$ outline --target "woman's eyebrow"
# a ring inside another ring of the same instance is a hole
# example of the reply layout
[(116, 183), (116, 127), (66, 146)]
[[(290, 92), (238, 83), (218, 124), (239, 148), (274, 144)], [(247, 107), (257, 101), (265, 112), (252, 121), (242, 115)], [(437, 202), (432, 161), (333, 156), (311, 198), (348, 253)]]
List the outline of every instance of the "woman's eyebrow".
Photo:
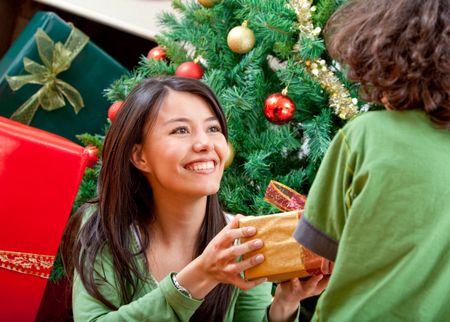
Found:
[(212, 117), (207, 117), (209, 118), (205, 119), (205, 122), (214, 121), (218, 121), (218, 118), (215, 116), (210, 116)]
[[(190, 119), (181, 117), (183, 118), (177, 118), (169, 119), (168, 121), (164, 122), (164, 125), (171, 124), (169, 123), (183, 122), (187, 123), (190, 122)], [(205, 119), (205, 122), (218, 121), (218, 118), (216, 116), (212, 116)]]
[(182, 122), (187, 122), (191, 121), (187, 118), (175, 118), (171, 119), (167, 120), (169, 121), (164, 122), (164, 125), (171, 123)]

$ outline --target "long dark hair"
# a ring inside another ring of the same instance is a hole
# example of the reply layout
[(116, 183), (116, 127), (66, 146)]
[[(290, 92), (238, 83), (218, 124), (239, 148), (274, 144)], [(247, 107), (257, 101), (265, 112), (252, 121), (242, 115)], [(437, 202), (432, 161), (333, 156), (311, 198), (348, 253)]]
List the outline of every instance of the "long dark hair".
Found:
[[(107, 134), (104, 143), (101, 168), (98, 180), (98, 197), (90, 203), (96, 205), (95, 211), (80, 228), (80, 221), (87, 206), (81, 208), (70, 220), (66, 235), (68, 239), (63, 245), (63, 258), (68, 273), (72, 274), (74, 268), (78, 272), (85, 288), (91, 295), (112, 309), (118, 309), (100, 293), (95, 281), (102, 275), (95, 271), (94, 265), (97, 255), (106, 249), (112, 254), (113, 265), (122, 298), (122, 304), (130, 303), (140, 284), (149, 276), (138, 268), (137, 255), (146, 258), (144, 252), (149, 246), (150, 238), (147, 228), (154, 220), (153, 213), (152, 190), (146, 178), (132, 163), (130, 159), (134, 145), (142, 143), (145, 129), (153, 125), (163, 101), (171, 90), (190, 93), (199, 96), (207, 102), (217, 117), (226, 139), (228, 135), (225, 115), (214, 93), (204, 84), (194, 79), (175, 77), (156, 79), (145, 79), (128, 95)], [(208, 294), (202, 304), (192, 317), (191, 321), (219, 321), (223, 319), (228, 307), (233, 289), (231, 285), (220, 284)], [(214, 194), (207, 197), (206, 213), (196, 242), (195, 257), (201, 254), (207, 245), (220, 230), (226, 226), (226, 219), (220, 206), (218, 196)], [(134, 225), (139, 230), (142, 248), (138, 254), (132, 252), (129, 246), (135, 236), (130, 228)]]
[(450, 129), (450, 2), (446, 0), (350, 0), (332, 15), (327, 24), (325, 31), (327, 48), (331, 56), (348, 67), (348, 78), (361, 83), (364, 96), (367, 100), (380, 103), (386, 103), (389, 108), (394, 110), (423, 109), (438, 126)]

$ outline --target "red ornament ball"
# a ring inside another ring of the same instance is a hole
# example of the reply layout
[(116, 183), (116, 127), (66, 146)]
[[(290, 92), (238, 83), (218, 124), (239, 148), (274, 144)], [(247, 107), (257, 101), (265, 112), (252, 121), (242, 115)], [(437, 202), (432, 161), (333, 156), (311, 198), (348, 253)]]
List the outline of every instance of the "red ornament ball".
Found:
[(119, 111), (123, 104), (123, 101), (117, 101), (113, 103), (108, 110), (108, 117), (111, 122), (113, 122), (116, 117), (117, 112)]
[(96, 146), (92, 145), (89, 145), (85, 147), (85, 150), (88, 155), (87, 167), (92, 168), (96, 165), (99, 159), (98, 153), (99, 153), (98, 149)]
[(187, 62), (185, 62), (179, 65), (176, 70), (175, 75), (177, 76), (191, 78), (197, 79), (201, 79), (204, 73), (203, 69), (201, 65), (195, 62), (191, 61)]
[(166, 57), (166, 53), (162, 47), (158, 46), (153, 48), (148, 52), (147, 57), (147, 58), (151, 59), (160, 60), (164, 60)]
[(264, 114), (269, 121), (275, 124), (280, 125), (286, 123), (292, 119), (294, 115), (296, 108), (294, 103), (288, 96), (281, 93), (276, 93), (271, 95), (265, 100), (264, 105)]

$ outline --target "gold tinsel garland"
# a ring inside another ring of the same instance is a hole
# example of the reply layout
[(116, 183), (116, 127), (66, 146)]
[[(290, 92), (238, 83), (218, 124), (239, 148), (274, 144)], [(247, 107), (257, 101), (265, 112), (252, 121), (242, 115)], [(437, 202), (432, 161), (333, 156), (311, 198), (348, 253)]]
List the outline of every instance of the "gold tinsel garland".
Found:
[[(303, 61), (299, 59), (299, 63), (305, 64), (307, 70), (313, 77), (317, 79), (321, 86), (329, 93), (330, 99), (330, 105), (338, 116), (343, 119), (348, 119), (355, 115), (358, 112), (357, 99), (351, 97), (349, 92), (339, 80), (337, 76), (330, 70), (323, 59), (319, 59), (312, 61)], [(316, 38), (320, 34), (321, 30), (320, 27), (314, 28), (312, 21), (312, 14), (315, 10), (311, 0), (290, 0), (288, 7), (294, 10), (298, 19), (298, 27), (300, 35), (304, 35), (305, 34), (312, 38)], [(298, 46), (294, 50), (299, 51)]]

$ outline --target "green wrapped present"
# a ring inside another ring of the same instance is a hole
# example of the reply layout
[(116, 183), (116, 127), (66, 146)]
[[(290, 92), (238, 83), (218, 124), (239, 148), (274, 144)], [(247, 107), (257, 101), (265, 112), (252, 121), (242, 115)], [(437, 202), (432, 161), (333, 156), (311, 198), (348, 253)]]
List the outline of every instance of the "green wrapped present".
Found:
[(127, 72), (125, 68), (100, 48), (90, 41), (88, 37), (74, 26), (64, 21), (52, 12), (37, 12), (0, 62), (0, 115), (59, 135), (77, 142), (75, 135), (85, 133), (102, 133), (107, 119), (107, 111), (110, 105), (103, 94), (103, 90), (109, 87), (111, 83)]

